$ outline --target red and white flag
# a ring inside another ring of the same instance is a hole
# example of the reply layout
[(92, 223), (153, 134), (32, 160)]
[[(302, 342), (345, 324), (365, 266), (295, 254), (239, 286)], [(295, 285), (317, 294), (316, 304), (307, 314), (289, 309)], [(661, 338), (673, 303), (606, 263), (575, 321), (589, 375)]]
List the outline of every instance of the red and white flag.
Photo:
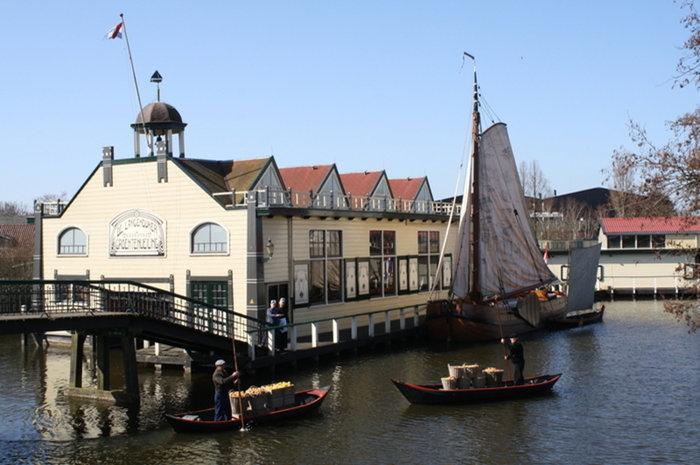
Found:
[(548, 248), (545, 248), (544, 252), (543, 257), (545, 263), (548, 264), (549, 258), (549, 252)]
[(106, 36), (107, 39), (112, 39), (121, 38), (122, 36), (121, 30), (123, 26), (123, 21), (120, 21), (117, 25), (110, 29)]

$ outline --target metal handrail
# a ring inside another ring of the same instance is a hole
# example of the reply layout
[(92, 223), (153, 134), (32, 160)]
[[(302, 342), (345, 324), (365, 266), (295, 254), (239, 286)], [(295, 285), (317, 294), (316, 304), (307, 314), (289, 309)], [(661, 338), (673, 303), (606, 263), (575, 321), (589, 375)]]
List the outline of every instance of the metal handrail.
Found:
[(90, 313), (111, 312), (137, 314), (141, 316), (165, 321), (207, 333), (228, 337), (235, 336), (239, 339), (244, 339), (247, 331), (252, 328), (258, 331), (266, 329), (267, 324), (257, 319), (230, 309), (213, 305), (151, 286), (128, 280), (102, 280), (98, 281), (80, 280), (0, 280), (0, 315), (40, 314), (50, 318), (51, 314)]

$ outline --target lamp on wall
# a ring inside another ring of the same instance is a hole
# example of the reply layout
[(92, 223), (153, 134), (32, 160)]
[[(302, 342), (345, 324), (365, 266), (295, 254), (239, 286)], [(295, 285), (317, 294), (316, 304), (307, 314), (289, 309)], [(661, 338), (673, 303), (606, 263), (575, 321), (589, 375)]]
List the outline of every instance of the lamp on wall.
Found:
[(274, 253), (274, 248), (275, 246), (272, 241), (269, 237), (268, 240), (265, 246), (266, 252), (267, 253), (266, 260), (267, 261), (271, 260), (272, 257)]

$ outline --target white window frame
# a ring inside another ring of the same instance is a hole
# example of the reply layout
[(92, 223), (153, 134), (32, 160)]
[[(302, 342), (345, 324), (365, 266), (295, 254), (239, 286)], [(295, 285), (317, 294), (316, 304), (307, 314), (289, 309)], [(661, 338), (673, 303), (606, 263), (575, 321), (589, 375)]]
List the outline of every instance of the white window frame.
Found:
[[(56, 257), (64, 258), (67, 257), (89, 257), (89, 236), (84, 229), (79, 226), (73, 225), (69, 225), (60, 230), (56, 237), (56, 247), (55, 249)], [(76, 229), (82, 232), (85, 237), (85, 252), (80, 254), (76, 253), (60, 253), (61, 247), (61, 237), (71, 229)]]
[[(231, 242), (230, 232), (228, 228), (219, 222), (214, 220), (203, 220), (196, 224), (189, 232), (187, 242), (190, 256), (195, 257), (227, 256), (230, 256)], [(194, 249), (193, 235), (199, 228), (208, 224), (213, 224), (222, 228), (226, 235), (226, 252), (194, 252), (193, 247)]]

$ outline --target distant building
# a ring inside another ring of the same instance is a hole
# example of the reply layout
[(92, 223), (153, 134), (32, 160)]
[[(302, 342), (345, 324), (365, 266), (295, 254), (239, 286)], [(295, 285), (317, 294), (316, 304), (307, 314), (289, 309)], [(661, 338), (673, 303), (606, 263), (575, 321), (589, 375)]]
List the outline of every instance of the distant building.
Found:
[(27, 224), (25, 218), (25, 223), (5, 224), (0, 224), (0, 279), (29, 279), (31, 276), (33, 247), (34, 245), (34, 224)]
[[(602, 218), (598, 241), (602, 244), (600, 264), (602, 273), (597, 288), (614, 293), (637, 294), (654, 294), (658, 293), (671, 294), (693, 291), (700, 274), (700, 217), (635, 217), (633, 218)], [(549, 263), (550, 267), (558, 276), (566, 277), (567, 253), (552, 253)], [(587, 242), (578, 246), (592, 245)]]

